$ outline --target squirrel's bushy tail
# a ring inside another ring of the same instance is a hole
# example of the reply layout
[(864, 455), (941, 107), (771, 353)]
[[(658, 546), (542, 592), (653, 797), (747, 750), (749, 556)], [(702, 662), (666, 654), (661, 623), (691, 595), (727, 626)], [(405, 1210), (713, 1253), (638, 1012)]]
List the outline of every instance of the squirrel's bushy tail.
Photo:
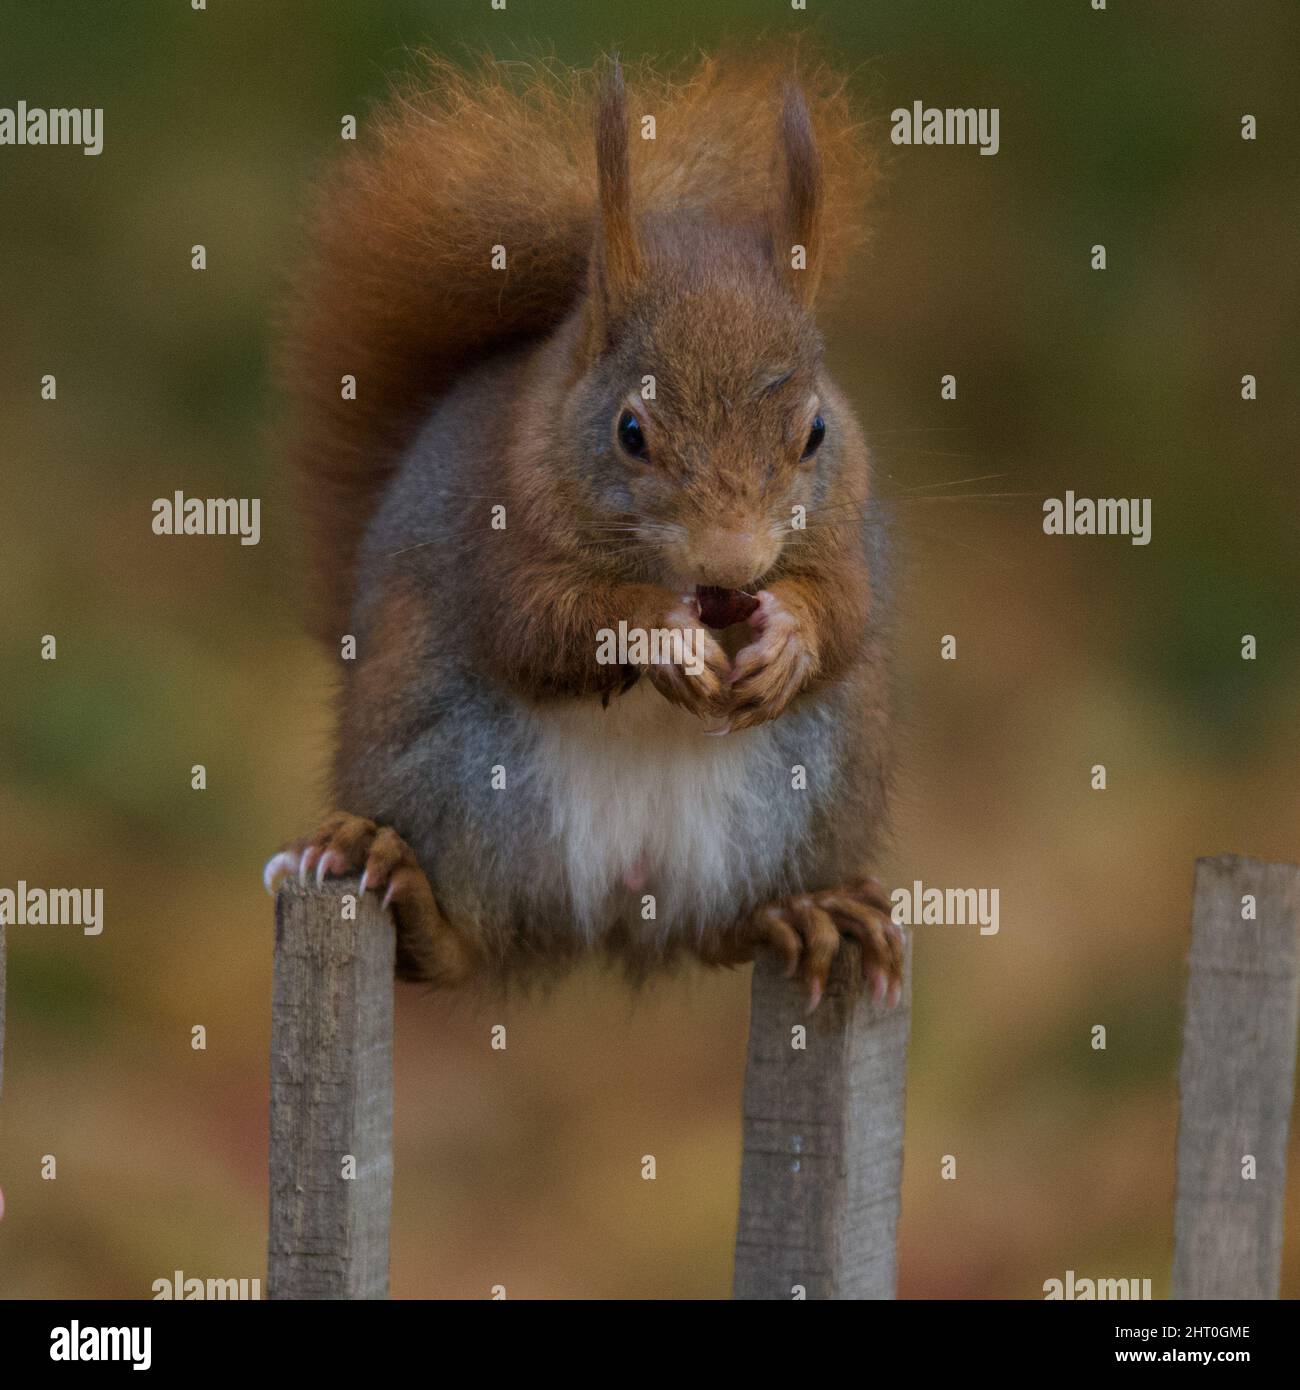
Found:
[[(278, 367), (290, 405), (287, 447), (298, 482), (320, 598), (319, 631), (335, 640), (347, 622), (360, 537), (402, 450), (431, 403), (459, 374), (496, 349), (548, 332), (567, 315), (583, 287), (598, 220), (593, 125), (599, 71), (572, 72), (548, 61), (482, 61), (466, 71), (431, 57), (383, 108), (363, 123), (359, 142), (323, 182), (312, 227), (312, 251), (298, 279), (282, 336)], [(709, 209), (728, 221), (765, 216), (771, 195), (782, 83), (796, 79), (807, 98), (824, 172), (822, 265), (831, 272), (858, 237), (872, 157), (850, 113), (842, 79), (820, 64), (772, 52), (700, 61), (685, 71), (661, 72), (640, 64), (625, 68), (631, 129), (631, 186), (636, 210)], [(504, 247), (506, 269), (493, 268), (493, 247)], [(643, 138), (643, 116), (654, 116), (654, 138)], [(355, 378), (355, 399), (344, 387), (344, 377)]]

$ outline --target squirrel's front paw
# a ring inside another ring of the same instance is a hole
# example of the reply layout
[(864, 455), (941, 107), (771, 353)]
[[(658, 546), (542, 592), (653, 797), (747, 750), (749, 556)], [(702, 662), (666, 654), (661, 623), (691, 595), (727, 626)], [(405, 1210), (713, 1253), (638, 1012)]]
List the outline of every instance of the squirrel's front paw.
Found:
[(381, 827), (371, 820), (342, 812), (329, 814), (315, 832), (289, 845), (270, 858), (263, 871), (267, 891), (274, 893), (282, 879), (295, 874), (305, 886), (313, 873), (318, 886), (326, 877), (361, 876), (360, 891), (383, 892), (382, 906), (393, 909), (398, 931), (397, 972), (400, 978), (449, 985), (460, 983), (471, 971), (470, 953), (458, 935), (449, 927), (438, 908), (430, 883), (411, 849), (391, 827)]
[(729, 701), (730, 726), (734, 731), (748, 728), (779, 716), (807, 684), (816, 669), (817, 653), (794, 613), (771, 591), (758, 594), (759, 606), (747, 621), (759, 632), (756, 640), (738, 651), (731, 671)]
[(669, 650), (666, 655), (682, 655), (680, 663), (669, 660), (649, 663), (645, 668), (646, 675), (664, 697), (702, 719), (715, 720), (724, 714), (727, 705), (730, 664), (726, 652), (714, 637), (702, 626), (698, 607), (692, 599), (670, 609), (662, 618), (662, 629), (670, 633), (680, 633), (682, 638), (680, 654)]

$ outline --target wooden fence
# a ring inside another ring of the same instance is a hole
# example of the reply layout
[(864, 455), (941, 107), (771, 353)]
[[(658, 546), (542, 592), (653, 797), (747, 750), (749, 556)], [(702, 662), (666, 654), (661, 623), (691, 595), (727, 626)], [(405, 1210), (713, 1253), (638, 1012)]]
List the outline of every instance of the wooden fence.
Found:
[[(767, 961), (755, 966), (744, 1102), (744, 1134), (734, 1290), (736, 1298), (894, 1298), (911, 974), (911, 946), (899, 1008), (884, 1012), (844, 986), (855, 957), (844, 952), (819, 1012), (806, 1017), (802, 989)], [(392, 919), (351, 883), (330, 883), (316, 891), (285, 884), (275, 904), (275, 959), (271, 1037), (271, 1200), (267, 1291), (274, 1298), (381, 1298), (388, 1294), (388, 1226), (392, 1203)], [(1179, 1093), (1178, 1180), (1173, 1217), (1173, 1298), (1276, 1298), (1281, 1273), (1287, 1142), (1296, 1076), (1297, 964), (1300, 960), (1300, 867), (1223, 855), (1197, 860)], [(3, 1094), (6, 951), (0, 922), (0, 1090)]]
[[(755, 968), (743, 1119), (743, 1155), (734, 1288), (736, 1298), (891, 1298), (895, 1291), (911, 966), (910, 947), (903, 999), (895, 1011), (880, 1010), (844, 987), (855, 959), (845, 952), (817, 1014), (805, 1016), (802, 989), (766, 961)], [(269, 1289), (272, 1298), (373, 1298), (386, 1296), (392, 1181), (393, 928), (372, 895), (353, 900), (355, 921), (343, 910), (356, 884), (334, 882), (317, 891), (286, 884), (277, 898), (272, 1022)], [(1300, 868), (1230, 856), (1197, 860), (1181, 1067), (1172, 1293), (1175, 1298), (1275, 1298), (1279, 1287), (1288, 1138), (1295, 1077), (1300, 910)], [(0, 923), (0, 1088), (3, 1082), (6, 982), (4, 925)]]
[(893, 1011), (872, 1005), (863, 993), (847, 987), (860, 965), (856, 945), (841, 952), (818, 1011), (807, 1015), (805, 986), (787, 979), (774, 958), (761, 959), (754, 968), (747, 1064), (743, 1098), (743, 1151), (733, 1290), (737, 1299), (887, 1299), (895, 1296), (896, 1240), (902, 1173), (905, 1075), (910, 1012), (911, 943), (909, 938), (902, 999)]
[[(806, 1016), (802, 988), (766, 961), (755, 968), (743, 1109), (743, 1156), (733, 1296), (743, 1299), (885, 1299), (895, 1297), (911, 967), (910, 944), (903, 999), (894, 1011), (881, 1010), (845, 987), (856, 955), (843, 952), (819, 1012)], [(1180, 1086), (1173, 1297), (1275, 1298), (1279, 1283), (1286, 1163), (1297, 1031), (1297, 933), (1300, 922), (1300, 868), (1228, 856), (1197, 860)], [(306, 891), (290, 883), (277, 902), (272, 1059), (270, 1263), (268, 1288), (271, 1298), (386, 1296), (391, 1189), (393, 931), (370, 897), (352, 922), (342, 920), (342, 899), (353, 883)]]
[(1297, 1038), (1297, 925), (1300, 921), (1300, 868), (1227, 855), (1197, 860), (1188, 987), (1179, 1078), (1180, 1107), (1172, 1296), (1177, 1299), (1277, 1298), (1280, 1277), (1287, 1157)]
[[(380, 910), (374, 893), (357, 897), (358, 884), (334, 882), (308, 893), (292, 885), (281, 889), (276, 905), (271, 1063), (268, 1291), (270, 1298), (381, 1298), (387, 1296), (392, 1175), (392, 1055), (395, 933), (390, 915)], [(344, 916), (345, 900), (356, 910), (353, 921)]]

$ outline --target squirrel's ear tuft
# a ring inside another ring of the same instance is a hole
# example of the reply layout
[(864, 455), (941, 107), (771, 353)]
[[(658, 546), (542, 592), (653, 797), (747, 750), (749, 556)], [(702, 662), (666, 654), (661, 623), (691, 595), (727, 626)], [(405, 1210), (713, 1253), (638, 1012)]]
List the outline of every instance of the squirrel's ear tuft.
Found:
[(593, 291), (598, 295), (607, 319), (620, 313), (642, 275), (642, 260), (632, 210), (625, 92), (621, 66), (614, 57), (601, 80), (596, 103), (595, 137), (600, 227), (593, 258)]
[(781, 161), (782, 169), (778, 179), (773, 220), (773, 253), (779, 273), (801, 303), (810, 306), (815, 298), (822, 266), (820, 227), (823, 197), (822, 167), (807, 103), (800, 87), (792, 81), (785, 86), (780, 129)]

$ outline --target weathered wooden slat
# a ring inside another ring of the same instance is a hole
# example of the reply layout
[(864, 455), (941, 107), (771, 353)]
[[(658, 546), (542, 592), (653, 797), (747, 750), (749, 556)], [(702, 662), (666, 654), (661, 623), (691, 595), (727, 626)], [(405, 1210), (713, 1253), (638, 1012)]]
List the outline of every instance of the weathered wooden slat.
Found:
[[(872, 1005), (865, 994), (845, 988), (860, 966), (856, 945), (841, 950), (820, 1008), (809, 1017), (804, 985), (786, 979), (775, 958), (762, 957), (754, 967), (747, 1067), (743, 1106), (743, 1156), (733, 1292), (736, 1299), (891, 1299), (896, 1291), (896, 1236), (900, 1204), (906, 1059), (910, 1012), (910, 937), (902, 1001), (892, 1012)], [(791, 1046), (798, 1025), (807, 1026), (805, 1050)]]
[[(379, 908), (373, 893), (357, 899), (357, 881), (334, 881), (317, 891), (286, 884), (277, 897), (271, 1057), (269, 1296), (275, 1299), (361, 1299), (387, 1296), (392, 1177), (392, 1067), (394, 932), (390, 916)], [(344, 899), (349, 893), (357, 902), (356, 921), (344, 920)], [(354, 1159), (355, 1177), (344, 1176), (348, 1155)]]
[[(1180, 1099), (1172, 1295), (1180, 1299), (1253, 1299), (1277, 1297), (1281, 1262), (1287, 1145), (1293, 1094), (1297, 1030), (1297, 924), (1300, 920), (1300, 867), (1225, 855), (1197, 860), (1188, 987), (1179, 1082)], [(1242, 919), (1243, 897), (1254, 897), (1256, 920)], [(1255, 1177), (1247, 1176), (1248, 1158), (1254, 1158)]]

